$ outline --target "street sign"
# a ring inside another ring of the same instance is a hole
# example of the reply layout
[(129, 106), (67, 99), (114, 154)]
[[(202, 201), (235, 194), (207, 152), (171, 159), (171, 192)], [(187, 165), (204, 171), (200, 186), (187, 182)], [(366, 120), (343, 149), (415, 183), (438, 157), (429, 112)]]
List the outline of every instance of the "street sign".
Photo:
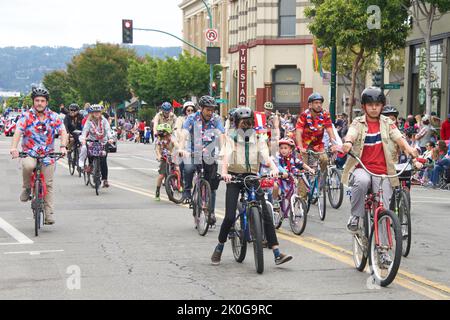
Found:
[(226, 99), (216, 99), (216, 103), (228, 104), (228, 100)]
[(210, 42), (218, 42), (218, 30), (216, 29), (207, 29), (205, 33), (206, 40)]
[(384, 85), (384, 89), (400, 89), (401, 86), (400, 83), (389, 83), (391, 84), (386, 84)]

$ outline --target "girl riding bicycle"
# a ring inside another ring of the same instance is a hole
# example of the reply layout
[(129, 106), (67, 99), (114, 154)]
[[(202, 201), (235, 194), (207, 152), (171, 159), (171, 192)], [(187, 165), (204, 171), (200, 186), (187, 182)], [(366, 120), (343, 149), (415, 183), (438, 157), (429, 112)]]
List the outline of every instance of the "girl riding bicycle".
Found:
[(279, 141), (279, 153), (275, 157), (275, 162), (278, 166), (278, 170), (282, 176), (274, 182), (273, 195), (274, 210), (278, 210), (280, 209), (278, 201), (279, 191), (280, 188), (287, 179), (289, 179), (289, 174), (298, 174), (300, 170), (307, 170), (314, 175), (315, 171), (298, 158), (297, 158), (294, 152), (295, 147), (295, 143), (292, 139), (288, 138), (284, 138)]
[(158, 138), (156, 142), (156, 155), (157, 159), (160, 163), (159, 171), (159, 175), (157, 179), (157, 185), (155, 195), (155, 200), (160, 202), (160, 189), (167, 172), (168, 158), (171, 154), (176, 145), (176, 141), (172, 136), (172, 129), (170, 124), (165, 123), (157, 125), (157, 130)]
[[(223, 180), (227, 183), (226, 192), (226, 214), (220, 230), (218, 238), (219, 242), (214, 251), (211, 260), (213, 265), (219, 265), (223, 249), (229, 233), (235, 221), (237, 206), (241, 185), (230, 183), (232, 179), (232, 175), (240, 175), (245, 176), (258, 174), (260, 163), (270, 165), (272, 176), (278, 176), (278, 170), (269, 155), (269, 151), (266, 140), (257, 135), (254, 126), (254, 115), (252, 109), (243, 107), (236, 110), (234, 114), (234, 121), (237, 126), (237, 130), (230, 130), (224, 150), (223, 158), (222, 175)], [(275, 258), (275, 263), (278, 265), (290, 261), (293, 257), (280, 252), (277, 238), (271, 217), (267, 208), (263, 190), (260, 188), (257, 192), (257, 197), (261, 204), (264, 224), (264, 228), (268, 243), (268, 247), (273, 250)]]

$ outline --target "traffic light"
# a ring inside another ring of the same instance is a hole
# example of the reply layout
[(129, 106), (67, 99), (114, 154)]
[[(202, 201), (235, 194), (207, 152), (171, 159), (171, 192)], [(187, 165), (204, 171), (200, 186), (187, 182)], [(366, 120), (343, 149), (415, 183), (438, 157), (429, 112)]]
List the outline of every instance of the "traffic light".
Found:
[(122, 30), (123, 38), (122, 42), (125, 44), (129, 44), (133, 43), (133, 20), (125, 19), (123, 20), (122, 21)]
[(212, 90), (212, 96), (215, 97), (217, 96), (217, 86), (216, 82), (212, 82), (211, 86)]
[(381, 87), (382, 85), (382, 75), (380, 70), (375, 70), (377, 71), (372, 72), (372, 82), (373, 86), (377, 87)]

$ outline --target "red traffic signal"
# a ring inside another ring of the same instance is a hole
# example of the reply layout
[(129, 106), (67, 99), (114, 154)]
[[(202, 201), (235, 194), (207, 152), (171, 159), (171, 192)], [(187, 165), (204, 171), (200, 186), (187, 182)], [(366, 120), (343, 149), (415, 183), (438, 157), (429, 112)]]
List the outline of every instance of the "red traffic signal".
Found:
[(122, 21), (122, 30), (123, 38), (122, 42), (125, 43), (129, 44), (133, 43), (133, 20), (125, 19), (123, 20)]
[(217, 84), (214, 82), (212, 82), (211, 86), (214, 91), (217, 87)]

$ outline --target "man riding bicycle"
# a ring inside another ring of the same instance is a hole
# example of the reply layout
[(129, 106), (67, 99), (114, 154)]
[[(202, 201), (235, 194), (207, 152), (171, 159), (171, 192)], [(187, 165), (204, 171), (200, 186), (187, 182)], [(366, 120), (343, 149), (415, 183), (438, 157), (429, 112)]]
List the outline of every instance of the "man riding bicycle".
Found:
[(80, 110), (78, 105), (74, 103), (69, 105), (69, 114), (65, 117), (64, 122), (65, 127), (69, 135), (69, 140), (68, 149), (69, 153), (72, 149), (75, 142), (78, 143), (79, 141), (79, 136), (75, 134), (74, 135), (74, 131), (82, 131), (82, 125), (83, 117), (80, 113), (79, 110)]
[[(221, 117), (215, 114), (214, 112), (218, 105), (213, 97), (209, 96), (202, 96), (198, 103), (200, 110), (188, 117), (183, 126), (183, 136), (178, 153), (183, 156), (184, 168), (184, 183), (185, 189), (183, 199), (189, 199), (192, 197), (191, 192), (194, 173), (198, 165), (203, 164), (205, 175), (205, 179), (209, 181), (211, 188), (211, 219), (210, 224), (214, 225), (216, 221), (214, 212), (215, 208), (216, 191), (218, 188), (220, 181), (217, 176), (218, 165), (216, 160), (218, 144), (217, 138), (219, 138), (220, 146), (223, 145), (225, 131)], [(188, 141), (187, 152), (182, 149), (186, 147), (186, 141)]]
[[(347, 135), (344, 140), (343, 149), (344, 153), (348, 153), (352, 149), (355, 154), (360, 158), (368, 170), (376, 174), (381, 174), (396, 175), (395, 165), (398, 160), (397, 145), (407, 155), (414, 157), (418, 157), (418, 151), (409, 146), (394, 122), (388, 117), (381, 114), (383, 108), (386, 102), (386, 97), (380, 88), (374, 87), (369, 87), (363, 91), (361, 99), (362, 108), (366, 114), (356, 118), (349, 128)], [(357, 232), (360, 218), (364, 217), (364, 206), (365, 196), (371, 186), (373, 191), (379, 189), (380, 178), (372, 177), (363, 169), (356, 165), (357, 161), (350, 157), (345, 165), (342, 182), (351, 186), (351, 216), (346, 227), (352, 233)], [(389, 202), (392, 195), (392, 187), (398, 186), (399, 182), (398, 178), (393, 178), (388, 180), (384, 180), (383, 186), (384, 200), (384, 206), (389, 209)], [(353, 171), (352, 178), (349, 185), (349, 173)]]
[[(26, 202), (30, 199), (31, 189), (30, 179), (38, 161), (32, 157), (45, 156), (54, 152), (54, 145), (55, 135), (58, 134), (61, 140), (60, 152), (64, 155), (67, 153), (66, 147), (67, 143), (67, 133), (62, 122), (56, 113), (55, 113), (48, 108), (49, 92), (43, 88), (33, 88), (31, 95), (33, 102), (33, 107), (28, 111), (23, 113), (17, 123), (17, 128), (14, 135), (10, 152), (14, 160), (20, 156), (17, 147), (22, 136), (22, 151), (28, 154), (30, 157), (24, 159), (22, 164), (23, 168), (22, 172), (23, 178), (23, 190), (20, 196), (21, 202)], [(53, 216), (54, 212), (53, 201), (53, 180), (55, 168), (55, 160), (49, 157), (46, 157), (42, 160), (44, 165), (42, 171), (45, 181), (47, 193), (44, 199), (45, 213), (44, 224), (51, 225), (55, 223)]]
[(171, 128), (175, 128), (175, 126), (177, 118), (173, 111), (173, 109), (172, 105), (168, 102), (164, 102), (161, 106), (161, 111), (157, 113), (153, 120), (153, 132), (156, 137), (157, 135), (157, 126), (164, 123), (170, 124)]

